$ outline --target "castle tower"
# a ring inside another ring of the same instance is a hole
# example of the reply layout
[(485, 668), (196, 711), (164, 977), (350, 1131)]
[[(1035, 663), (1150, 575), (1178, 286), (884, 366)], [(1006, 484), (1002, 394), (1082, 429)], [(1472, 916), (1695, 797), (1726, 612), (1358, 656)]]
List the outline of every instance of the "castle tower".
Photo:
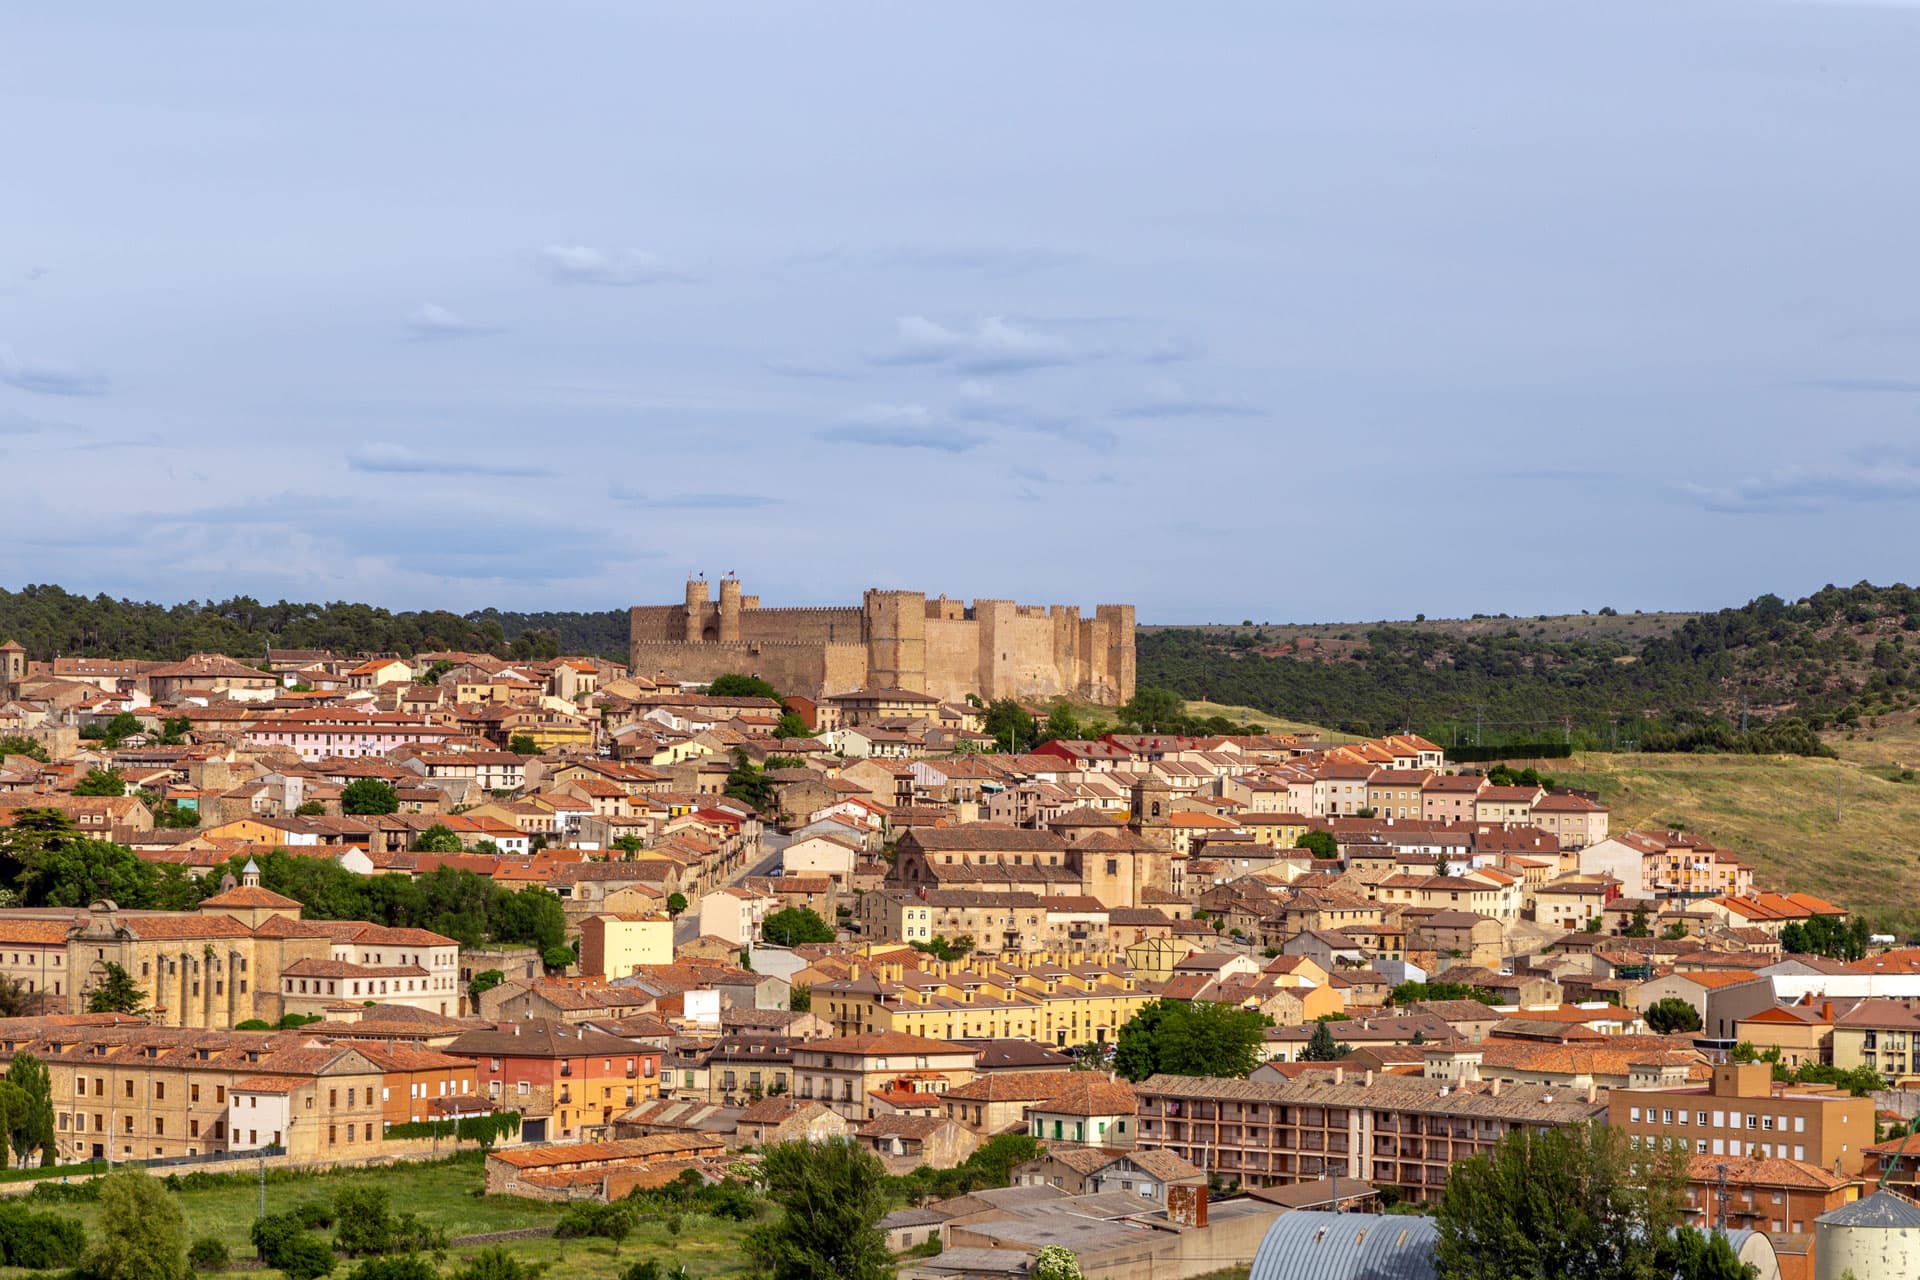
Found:
[(709, 611), (709, 587), (704, 579), (689, 579), (685, 589), (685, 614), (684, 641), (689, 644), (700, 644), (705, 637), (703, 630)]
[(924, 692), (926, 686), (926, 595), (918, 592), (870, 590), (865, 593), (863, 603), (868, 653), (868, 685), (873, 688), (895, 688)]
[(1112, 689), (1110, 705), (1119, 705), (1131, 700), (1136, 691), (1136, 651), (1135, 647), (1136, 615), (1134, 605), (1097, 605), (1095, 617), (1107, 623), (1105, 671)]
[(718, 638), (721, 643), (730, 644), (740, 643), (741, 638), (741, 617), (743, 602), (740, 579), (730, 575), (721, 579), (719, 601)]
[(1165, 780), (1146, 774), (1134, 783), (1131, 793), (1132, 815), (1128, 826), (1132, 833), (1163, 848), (1172, 849), (1174, 842), (1171, 825), (1172, 801), (1171, 789)]

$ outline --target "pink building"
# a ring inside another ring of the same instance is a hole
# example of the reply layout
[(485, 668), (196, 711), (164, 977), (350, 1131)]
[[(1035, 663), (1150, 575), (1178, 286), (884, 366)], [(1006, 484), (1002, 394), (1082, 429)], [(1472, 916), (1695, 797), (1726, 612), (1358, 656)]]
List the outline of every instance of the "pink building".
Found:
[(340, 709), (314, 709), (266, 717), (249, 725), (245, 734), (250, 745), (264, 747), (275, 746), (291, 749), (304, 760), (342, 757), (384, 756), (401, 746), (438, 746), (454, 735), (454, 729), (400, 713), (357, 712)]

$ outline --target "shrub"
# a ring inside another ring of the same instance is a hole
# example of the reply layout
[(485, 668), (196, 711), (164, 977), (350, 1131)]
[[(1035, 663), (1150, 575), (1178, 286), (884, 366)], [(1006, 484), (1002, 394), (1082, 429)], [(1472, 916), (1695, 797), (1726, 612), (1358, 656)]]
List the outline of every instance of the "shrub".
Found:
[(534, 1280), (546, 1270), (550, 1264), (545, 1262), (532, 1264), (521, 1261), (502, 1248), (496, 1246), (482, 1250), (471, 1258), (465, 1266), (451, 1273), (447, 1280)]
[(187, 1256), (189, 1264), (196, 1272), (218, 1272), (227, 1270), (231, 1264), (230, 1250), (222, 1240), (211, 1236), (194, 1239), (188, 1250)]
[(439, 1273), (432, 1264), (414, 1254), (375, 1258), (364, 1261), (348, 1274), (347, 1280), (439, 1280)]
[(351, 1187), (339, 1191), (334, 1202), (335, 1222), (334, 1249), (349, 1256), (369, 1256), (389, 1252), (393, 1247), (395, 1221), (390, 1209), (387, 1190), (377, 1187)]
[(334, 1253), (324, 1240), (306, 1230), (297, 1211), (271, 1215), (257, 1219), (249, 1234), (261, 1261), (286, 1273), (290, 1280), (315, 1280), (331, 1272), (335, 1265)]
[(583, 1201), (569, 1206), (556, 1227), (555, 1235), (559, 1238), (599, 1237), (621, 1242), (636, 1226), (636, 1213), (632, 1202), (601, 1203), (590, 1201)]
[(69, 1266), (84, 1253), (86, 1243), (84, 1230), (79, 1222), (57, 1214), (32, 1212), (14, 1204), (0, 1205), (0, 1264), (33, 1269), (62, 1268)]

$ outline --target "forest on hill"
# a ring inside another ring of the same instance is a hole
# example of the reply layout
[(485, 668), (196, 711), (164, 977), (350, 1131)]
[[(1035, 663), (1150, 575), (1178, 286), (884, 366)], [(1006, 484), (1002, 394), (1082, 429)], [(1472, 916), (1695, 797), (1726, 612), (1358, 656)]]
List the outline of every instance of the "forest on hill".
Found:
[(37, 662), (64, 655), (172, 660), (197, 652), (217, 652), (240, 658), (262, 659), (269, 648), (328, 649), (344, 652), (391, 652), (403, 655), (447, 649), (538, 659), (566, 654), (599, 655), (624, 661), (628, 647), (626, 611), (514, 613), (488, 609), (463, 615), (445, 611), (396, 612), (359, 603), (263, 603), (249, 597), (171, 605), (78, 595), (52, 585), (30, 585), (17, 592), (0, 589), (0, 641), (17, 640)]
[(1699, 750), (1825, 754), (1818, 733), (1920, 704), (1920, 591), (1904, 586), (1828, 587), (1792, 604), (1768, 594), (1741, 606), (1695, 616), (1668, 633), (1635, 644), (1616, 640), (1563, 641), (1529, 633), (1529, 620), (1513, 619), (1499, 632), (1465, 636), (1412, 624), (1378, 626), (1353, 635), (1349, 644), (1304, 646), (1252, 631), (1155, 630), (1139, 636), (1138, 684), (1170, 688), (1186, 698), (1247, 706), (1361, 735), (1410, 728), (1444, 745), (1491, 747), (1554, 744), (1580, 749)]

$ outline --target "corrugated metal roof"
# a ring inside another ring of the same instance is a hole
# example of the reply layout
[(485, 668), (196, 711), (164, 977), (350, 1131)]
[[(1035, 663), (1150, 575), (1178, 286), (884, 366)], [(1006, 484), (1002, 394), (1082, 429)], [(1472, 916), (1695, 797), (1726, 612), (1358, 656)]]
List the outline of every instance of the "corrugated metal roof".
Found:
[(1347, 1214), (1302, 1210), (1281, 1215), (1267, 1232), (1251, 1264), (1249, 1280), (1435, 1280), (1434, 1249), (1438, 1228), (1432, 1218), (1381, 1214)]
[(1903, 1228), (1920, 1227), (1920, 1207), (1903, 1197), (1882, 1190), (1819, 1216), (1815, 1222), (1822, 1226), (1847, 1227)]

